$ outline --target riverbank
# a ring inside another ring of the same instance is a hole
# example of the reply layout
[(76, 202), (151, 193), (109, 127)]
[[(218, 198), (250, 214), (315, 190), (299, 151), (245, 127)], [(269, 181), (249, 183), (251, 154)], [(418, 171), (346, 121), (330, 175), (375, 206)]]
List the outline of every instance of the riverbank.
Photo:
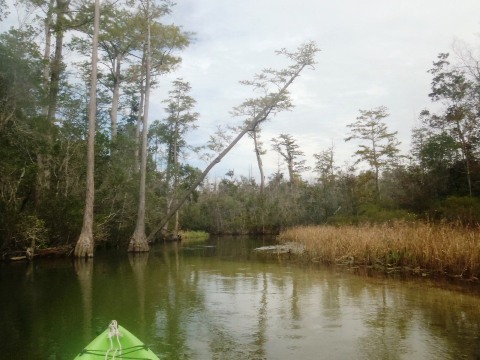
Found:
[(350, 226), (310, 226), (296, 227), (282, 231), (279, 236), (280, 243), (299, 243), (305, 247), (305, 252), (301, 255), (305, 260), (309, 261), (353, 267), (367, 267), (375, 270), (389, 273), (396, 272), (402, 272), (415, 274), (423, 276), (442, 276), (477, 281), (480, 277), (480, 228), (468, 228), (446, 224), (435, 224), (415, 222), (399, 222), (391, 224)]

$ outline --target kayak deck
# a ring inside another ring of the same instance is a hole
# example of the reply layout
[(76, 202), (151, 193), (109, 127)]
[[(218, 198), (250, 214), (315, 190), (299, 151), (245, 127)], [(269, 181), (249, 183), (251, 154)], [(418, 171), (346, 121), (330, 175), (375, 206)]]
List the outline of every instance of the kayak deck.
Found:
[(76, 356), (74, 360), (109, 359), (142, 359), (159, 360), (158, 356), (154, 353), (134, 335), (123, 327), (119, 325), (117, 326), (119, 336), (112, 335), (109, 327), (91, 342)]

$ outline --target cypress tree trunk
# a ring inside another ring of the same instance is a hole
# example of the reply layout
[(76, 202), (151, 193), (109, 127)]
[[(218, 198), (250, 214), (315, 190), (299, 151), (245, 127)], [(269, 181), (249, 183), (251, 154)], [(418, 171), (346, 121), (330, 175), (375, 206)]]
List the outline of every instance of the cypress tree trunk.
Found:
[[(67, 11), (68, 3), (58, 0), (54, 9), (55, 0), (50, 0), (45, 20), (44, 21), (45, 47), (43, 57), (44, 63), (43, 76), (43, 80), (45, 91), (48, 95), (48, 101), (43, 109), (43, 113), (51, 123), (55, 123), (55, 114), (57, 106), (57, 100), (59, 88), (59, 81), (62, 68), (62, 57), (64, 29), (64, 13)], [(49, 154), (38, 152), (36, 156), (37, 167), (35, 197), (35, 202), (37, 206), (41, 204), (45, 191), (50, 188), (50, 166), (51, 160)], [(56, 32), (55, 39), (55, 51), (53, 61), (50, 61), (51, 49), (52, 28)], [(48, 147), (50, 147), (53, 140), (50, 135), (47, 135)], [(53, 25), (53, 13), (57, 13), (55, 25)]]
[(50, 83), (47, 116), (48, 120), (53, 123), (55, 120), (55, 115), (57, 108), (57, 101), (60, 84), (60, 75), (62, 71), (63, 47), (63, 42), (65, 27), (65, 13), (67, 12), (69, 3), (64, 0), (57, 0), (56, 13), (56, 23), (54, 27), (55, 35), (55, 51), (53, 60), (50, 66)]
[(261, 153), (259, 147), (257, 136), (257, 132), (255, 129), (253, 132), (253, 137), (255, 150), (257, 161), (258, 166), (260, 174), (260, 192), (263, 193), (265, 181), (265, 179), (263, 167), (263, 163), (261, 157)]
[(117, 134), (117, 124), (118, 112), (120, 92), (120, 88), (121, 66), (121, 56), (122, 55), (118, 54), (115, 60), (114, 83), (113, 93), (112, 100), (112, 106), (110, 114), (111, 116), (111, 137), (112, 141), (115, 141)]
[(144, 53), (142, 57), (140, 80), (140, 98), (139, 109), (138, 113), (137, 118), (135, 137), (135, 150), (134, 154), (135, 166), (135, 171), (138, 173), (140, 169), (140, 158), (139, 154), (140, 144), (140, 130), (143, 120), (144, 111), (145, 91), (144, 81), (143, 81), (145, 65), (145, 53), (146, 51), (144, 47)]
[(150, 37), (149, 0), (147, 0), (146, 12), (147, 14), (147, 49), (145, 69), (146, 73), (145, 88), (145, 100), (143, 116), (142, 138), (141, 155), (140, 178), (139, 200), (136, 227), (134, 233), (131, 238), (128, 248), (129, 252), (149, 252), (149, 247), (145, 233), (145, 209), (146, 187), (146, 173), (147, 151), (148, 120), (150, 89), (150, 76), (151, 58)]
[[(43, 58), (44, 62), (43, 77), (45, 91), (49, 88), (50, 78), (50, 70), (51, 62), (50, 64), (51, 49), (51, 45), (53, 14), (55, 0), (50, 0), (45, 20), (44, 21), (45, 26), (44, 30), (45, 36), (45, 46)], [(44, 115), (48, 117), (48, 105), (43, 110)]]
[(92, 68), (90, 90), (89, 121), (87, 147), (87, 168), (86, 191), (86, 196), (82, 230), (75, 248), (74, 256), (78, 258), (87, 257), (93, 257), (94, 251), (93, 228), (94, 185), (94, 143), (95, 137), (96, 103), (97, 73), (98, 41), (99, 28), (100, 8), (99, 0), (95, 0), (95, 8), (94, 29), (92, 49)]

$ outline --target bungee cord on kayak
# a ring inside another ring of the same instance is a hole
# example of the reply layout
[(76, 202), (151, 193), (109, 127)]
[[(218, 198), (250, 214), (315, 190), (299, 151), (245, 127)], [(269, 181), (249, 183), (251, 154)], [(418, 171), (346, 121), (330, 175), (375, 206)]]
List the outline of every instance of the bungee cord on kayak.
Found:
[[(109, 326), (108, 339), (109, 337), (110, 343), (110, 347), (107, 351), (105, 355), (105, 360), (107, 360), (109, 354), (111, 350), (115, 350), (112, 356), (112, 359), (115, 359), (115, 357), (118, 350), (120, 357), (122, 353), (122, 346), (119, 338), (121, 334), (118, 328), (118, 323), (116, 320), (112, 320)], [(119, 347), (114, 349), (112, 338), (116, 337)]]

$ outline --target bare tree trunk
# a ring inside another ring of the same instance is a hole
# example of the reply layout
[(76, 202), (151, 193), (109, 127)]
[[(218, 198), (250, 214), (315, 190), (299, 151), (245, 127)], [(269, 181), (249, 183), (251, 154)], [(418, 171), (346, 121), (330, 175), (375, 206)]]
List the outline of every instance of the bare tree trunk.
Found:
[(253, 136), (255, 151), (260, 174), (260, 192), (263, 193), (265, 181), (265, 179), (263, 167), (263, 163), (261, 158), (261, 154), (258, 143), (257, 135), (257, 131), (253, 130)]
[[(53, 15), (53, 9), (55, 0), (50, 0), (45, 20), (44, 21), (45, 26), (44, 30), (45, 36), (45, 46), (43, 58), (44, 62), (43, 78), (45, 91), (49, 89), (50, 74), (50, 70), (51, 62), (50, 64), (51, 46), (52, 29)], [(43, 112), (45, 116), (48, 116), (48, 106), (45, 106)]]
[[(173, 197), (174, 195), (173, 201), (176, 201), (178, 189), (179, 176), (179, 172), (178, 149), (178, 142), (177, 144), (178, 138), (178, 122), (176, 125), (174, 140), (175, 139), (173, 155), (174, 165), (174, 170), (173, 193)], [(178, 238), (179, 224), (179, 211), (177, 210), (175, 214), (174, 230), (174, 234), (176, 238)]]
[(464, 133), (461, 128), (459, 123), (457, 120), (456, 125), (456, 129), (461, 142), (461, 146), (462, 150), (463, 158), (465, 160), (466, 168), (467, 182), (470, 198), (472, 195), (472, 183), (471, 178), (470, 153)]
[(98, 50), (99, 21), (100, 15), (100, 0), (95, 0), (95, 6), (94, 29), (92, 48), (92, 66), (90, 90), (89, 117), (89, 121), (87, 147), (87, 167), (86, 190), (86, 196), (82, 230), (75, 248), (74, 256), (78, 258), (93, 257), (94, 253), (93, 226), (94, 189), (94, 147), (95, 133), (96, 111), (97, 70)]
[(177, 210), (175, 214), (175, 218), (174, 231), (175, 238), (179, 239), (178, 238), (179, 226), (179, 211)]
[(289, 179), (290, 185), (293, 185), (295, 181), (295, 178), (294, 173), (292, 160), (289, 160), (287, 164), (288, 171), (289, 175)]
[(118, 54), (115, 61), (114, 82), (113, 94), (112, 99), (112, 106), (110, 114), (111, 116), (111, 137), (112, 141), (115, 141), (117, 134), (117, 124), (118, 112), (120, 92), (120, 87), (121, 65), (121, 56), (122, 55)]
[(71, 141), (67, 140), (66, 154), (65, 156), (64, 165), (65, 181), (65, 185), (64, 183), (65, 188), (63, 194), (66, 199), (68, 196), (70, 181), (69, 176), (69, 172), (70, 152), (70, 142)]
[[(178, 153), (177, 149), (178, 139), (178, 120), (180, 115), (177, 112), (177, 121), (174, 126), (173, 135), (173, 139), (169, 145), (167, 157), (166, 182), (167, 186), (167, 205), (166, 212), (168, 213), (172, 205), (175, 201), (177, 197), (178, 179)], [(174, 229), (175, 234), (178, 232), (178, 210), (175, 218)], [(164, 227), (163, 231), (168, 231), (169, 223), (167, 222)]]
[[(53, 17), (55, 0), (50, 0), (45, 20), (44, 19), (45, 47), (43, 57), (44, 62), (43, 77), (45, 92), (49, 94), (48, 103), (43, 109), (43, 113), (52, 124), (55, 119), (56, 105), (57, 103), (56, 98), (58, 94), (59, 82), (58, 80), (60, 75), (63, 44), (63, 33), (62, 24), (67, 4), (57, 1), (57, 14), (55, 27), (56, 35), (56, 39), (55, 56), (54, 61), (50, 61), (51, 49), (51, 42), (53, 21)], [(36, 179), (35, 202), (38, 206), (41, 203), (45, 189), (49, 189), (50, 177), (49, 165), (50, 161), (49, 157), (41, 153), (36, 153), (37, 170)]]
[(143, 80), (144, 75), (145, 63), (145, 48), (144, 53), (142, 57), (142, 61), (140, 79), (140, 99), (139, 110), (137, 118), (136, 130), (135, 135), (135, 151), (134, 155), (135, 159), (135, 171), (139, 172), (140, 168), (140, 155), (139, 157), (141, 126), (143, 121), (144, 113), (145, 92), (145, 88)]
[(55, 51), (53, 60), (50, 67), (50, 78), (49, 97), (47, 117), (49, 121), (53, 123), (55, 120), (55, 116), (57, 108), (57, 102), (60, 84), (60, 76), (62, 69), (63, 47), (63, 42), (65, 27), (65, 14), (69, 6), (69, 2), (64, 0), (57, 0), (56, 13), (57, 11), (56, 23), (54, 28), (55, 32)]
[(128, 252), (149, 252), (149, 247), (145, 232), (145, 209), (146, 187), (146, 174), (148, 122), (149, 109), (150, 83), (151, 52), (150, 37), (150, 21), (149, 0), (147, 0), (146, 10), (147, 18), (147, 42), (145, 72), (146, 70), (145, 93), (145, 101), (143, 115), (142, 140), (141, 153), (140, 181), (139, 200), (136, 227), (134, 233), (131, 238), (128, 248)]
[[(166, 189), (166, 213), (170, 213), (169, 212), (175, 196), (172, 192), (171, 179), (173, 175), (173, 151), (172, 147), (174, 146), (170, 143), (167, 150), (167, 164), (165, 173), (166, 173), (165, 177)], [(166, 232), (168, 231), (168, 221), (164, 225), (163, 231)]]

